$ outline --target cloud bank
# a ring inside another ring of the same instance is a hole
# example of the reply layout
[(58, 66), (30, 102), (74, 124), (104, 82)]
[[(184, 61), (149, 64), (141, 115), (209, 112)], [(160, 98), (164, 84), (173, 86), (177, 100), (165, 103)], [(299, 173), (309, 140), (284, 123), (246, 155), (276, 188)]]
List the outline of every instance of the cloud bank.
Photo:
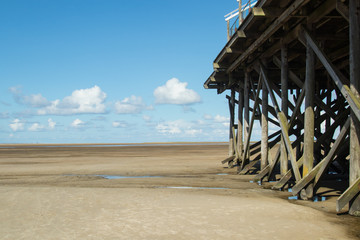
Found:
[(83, 114), (106, 113), (106, 107), (104, 103), (107, 96), (99, 87), (95, 85), (94, 87), (90, 88), (77, 90), (73, 91), (71, 95), (66, 97), (62, 100), (58, 100), (52, 101), (49, 105), (44, 108), (38, 110), (38, 115), (66, 115), (79, 114)]
[(140, 113), (145, 110), (151, 110), (154, 108), (151, 106), (147, 106), (143, 101), (142, 97), (138, 97), (133, 95), (130, 97), (128, 97), (120, 101), (115, 102), (115, 105), (114, 105), (116, 113), (121, 114), (136, 114)]

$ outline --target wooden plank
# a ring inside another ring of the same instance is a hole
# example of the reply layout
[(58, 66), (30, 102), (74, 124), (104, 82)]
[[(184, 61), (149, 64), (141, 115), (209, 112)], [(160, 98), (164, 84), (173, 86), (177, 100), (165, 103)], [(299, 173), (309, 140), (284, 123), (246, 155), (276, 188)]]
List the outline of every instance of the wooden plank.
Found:
[(292, 167), (296, 181), (300, 181), (301, 177), (299, 169), (297, 163), (296, 159), (296, 155), (292, 147), (288, 132), (288, 126), (287, 121), (285, 116), (281, 111), (278, 115), (279, 120), (281, 127), (283, 139), (285, 143), (287, 150), (289, 154)]
[(289, 126), (286, 118), (284, 114), (281, 112), (279, 110), (278, 104), (271, 87), (266, 73), (263, 65), (260, 62), (260, 69), (263, 80), (267, 87), (272, 101), (275, 109), (278, 112), (277, 117), (281, 128), (283, 139), (290, 157), (290, 159), (296, 180), (297, 181), (301, 180), (301, 176), (298, 168), (296, 162), (296, 156), (294, 151), (291, 145), (291, 143), (288, 132)]
[(325, 171), (329, 166), (331, 162), (334, 158), (338, 152), (340, 146), (343, 141), (348, 133), (350, 125), (350, 119), (348, 119), (342, 129), (340, 133), (327, 156), (320, 162), (305, 176), (297, 183), (292, 188), (292, 195), (296, 195), (304, 188), (313, 180), (314, 180), (314, 188), (318, 182), (320, 178), (325, 172)]
[[(284, 187), (288, 182), (291, 179), (292, 175), (292, 170), (290, 169), (276, 184), (271, 188), (274, 189), (278, 190)], [(303, 164), (303, 157), (301, 157), (297, 162), (297, 167), (300, 168)]]
[[(259, 159), (255, 158), (257, 159), (254, 160), (248, 163), (239, 173), (240, 175), (244, 175), (244, 174), (248, 173), (253, 166), (260, 160), (261, 162), (261, 154)], [(269, 148), (271, 148), (275, 146), (273, 145), (277, 145), (276, 144), (280, 139), (280, 137), (279, 137), (275, 139), (269, 144)], [(268, 166), (270, 165), (265, 166), (264, 168)]]
[(346, 99), (358, 120), (360, 121), (360, 100), (350, 89), (348, 85), (347, 85), (343, 83), (349, 82), (348, 81), (339, 70), (335, 67), (333, 63), (331, 63), (327, 56), (315, 41), (314, 39), (304, 27), (303, 30), (302, 28), (303, 35), (314, 51), (318, 58), (322, 63), (333, 80), (335, 84), (341, 92), (345, 99)]
[[(281, 49), (281, 109), (285, 116), (288, 117), (288, 71), (289, 73), (288, 64), (288, 50), (286, 45), (282, 44)], [(288, 170), (288, 155), (287, 153), (285, 144), (284, 139), (281, 139), (281, 143), (280, 147), (281, 151), (280, 158), (280, 173), (282, 176), (285, 175)]]
[(235, 151), (234, 146), (234, 136), (233, 132), (234, 122), (234, 116), (235, 98), (235, 93), (234, 89), (231, 89), (231, 96), (229, 100), (228, 101), (230, 116), (229, 136), (229, 151), (228, 155), (230, 156), (234, 155)]
[(262, 91), (262, 105), (261, 124), (261, 129), (262, 133), (261, 138), (261, 165), (260, 169), (262, 170), (264, 168), (268, 165), (268, 151), (269, 153), (268, 144), (268, 92), (265, 84), (263, 84)]
[(348, 135), (350, 127), (350, 119), (348, 119), (342, 128), (333, 145), (332, 145), (330, 150), (328, 154), (324, 160), (324, 162), (321, 166), (318, 173), (316, 175), (314, 182), (314, 187), (318, 183), (320, 179), (328, 168), (330, 164), (330, 163), (334, 158), (342, 144), (344, 139)]
[(247, 72), (245, 72), (245, 76), (244, 95), (244, 137), (245, 143), (244, 147), (243, 154), (241, 156), (241, 161), (243, 161), (248, 157), (244, 153), (248, 148), (250, 146), (246, 146), (246, 141), (248, 137), (249, 133), (250, 118), (249, 115), (249, 98), (250, 92), (249, 94), (250, 88), (250, 74)]
[(336, 0), (327, 0), (311, 13), (307, 18), (307, 23), (312, 23), (316, 22), (324, 16), (328, 14), (333, 10), (335, 9), (336, 5)]
[(245, 60), (248, 56), (256, 50), (275, 32), (281, 27), (282, 27), (284, 22), (290, 17), (291, 13), (295, 11), (301, 7), (303, 5), (310, 1), (311, 0), (297, 0), (291, 4), (290, 5), (279, 17), (275, 19), (273, 23), (262, 33), (260, 37), (256, 39), (253, 44), (246, 49), (244, 53), (239, 56), (230, 66), (227, 71), (227, 73), (234, 71), (236, 67), (238, 67), (241, 62)]
[(341, 209), (358, 195), (360, 191), (360, 177), (354, 181), (351, 185), (337, 200), (336, 207), (336, 211), (340, 213)]
[(306, 66), (305, 89), (305, 117), (304, 122), (305, 120), (304, 127), (304, 149), (303, 154), (304, 158), (303, 171), (303, 176), (306, 176), (313, 167), (314, 159), (314, 134), (315, 124), (314, 126), (315, 120), (314, 107), (315, 85), (315, 67), (314, 69), (315, 61), (315, 56), (310, 44), (307, 44), (306, 49)]
[(280, 16), (283, 10), (280, 8), (262, 7), (253, 7), (252, 9), (252, 13), (254, 16), (255, 17), (267, 17), (272, 18)]
[(239, 155), (237, 156), (239, 157), (242, 155), (243, 151), (243, 144), (244, 146), (243, 139), (243, 117), (244, 99), (244, 92), (243, 88), (239, 87), (239, 91), (238, 108), (238, 120), (237, 139), (237, 150)]
[(235, 158), (235, 155), (231, 156), (220, 162), (223, 164), (227, 163), (231, 161)]
[(349, 22), (349, 9), (341, 0), (337, 0), (336, 3), (336, 9), (340, 14), (345, 19)]
[(271, 165), (267, 165), (265, 168), (260, 171), (260, 173), (255, 176), (254, 180), (255, 182), (259, 181), (263, 181), (261, 180), (266, 177), (266, 174), (267, 176), (269, 172), (271, 167), (269, 166)]
[[(359, 98), (360, 84), (360, 40), (360, 4), (359, 0), (349, 0), (349, 25), (350, 53), (349, 57), (350, 61), (350, 87), (351, 92), (355, 97)], [(360, 123), (356, 117), (358, 109), (351, 108), (351, 112), (350, 143), (350, 168), (349, 181), (350, 185), (354, 183), (360, 176)], [(350, 215), (360, 216), (360, 195), (354, 199), (350, 201), (349, 210)]]
[[(250, 140), (252, 131), (255, 118), (255, 112), (253, 112), (252, 117), (250, 123), (249, 130), (245, 144), (244, 154), (243, 154), (242, 158), (242, 162), (239, 166), (238, 172), (240, 172), (244, 167), (247, 162), (248, 161), (247, 156), (249, 149)], [(256, 109), (259, 103), (259, 97), (260, 93), (261, 81), (260, 80), (261, 76), (259, 76), (258, 86), (257, 89), (255, 101), (254, 105), (254, 109)]]

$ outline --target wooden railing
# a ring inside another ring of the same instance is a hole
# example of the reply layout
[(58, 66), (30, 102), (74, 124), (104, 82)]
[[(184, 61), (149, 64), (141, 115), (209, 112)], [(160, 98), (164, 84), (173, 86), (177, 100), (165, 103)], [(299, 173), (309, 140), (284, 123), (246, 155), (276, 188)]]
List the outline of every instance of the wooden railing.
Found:
[[(245, 18), (247, 17), (257, 2), (257, 0), (238, 0), (239, 4), (239, 8), (229, 13), (224, 16), (227, 23), (227, 32), (228, 40), (230, 39), (237, 30), (242, 23)], [(245, 3), (245, 4), (242, 3), (246, 2)]]

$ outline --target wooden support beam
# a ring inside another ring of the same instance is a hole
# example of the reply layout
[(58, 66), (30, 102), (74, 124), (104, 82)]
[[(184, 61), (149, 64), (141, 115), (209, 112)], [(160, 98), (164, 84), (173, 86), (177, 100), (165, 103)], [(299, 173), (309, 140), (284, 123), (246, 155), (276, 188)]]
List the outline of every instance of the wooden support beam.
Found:
[[(245, 146), (244, 153), (243, 153), (241, 165), (239, 165), (238, 172), (240, 172), (248, 162), (249, 160), (247, 157), (249, 148), (252, 131), (255, 118), (255, 112), (253, 112), (249, 128), (249, 130), (246, 141), (245, 142)], [(255, 101), (254, 105), (254, 109), (256, 109), (259, 103), (259, 97), (261, 84), (260, 77), (262, 76), (259, 76), (258, 86), (257, 89)]]
[(277, 101), (273, 92), (268, 78), (264, 67), (260, 62), (260, 69), (263, 80), (267, 87), (272, 101), (275, 109), (278, 112), (277, 117), (280, 124), (281, 129), (283, 138), (284, 141), (289, 155), (290, 155), (290, 159), (296, 180), (298, 182), (301, 178), (300, 172), (298, 166), (297, 168), (296, 160), (296, 156), (294, 151), (291, 145), (291, 141), (290, 141), (288, 129), (289, 129), (288, 121), (287, 121), (286, 117), (283, 112), (280, 112), (277, 102)]
[[(336, 207), (336, 211), (339, 212), (340, 212), (343, 207), (354, 199), (354, 198), (359, 197), (360, 187), (360, 176), (358, 179), (354, 180), (350, 186), (337, 200)], [(355, 215), (358, 216), (360, 215)]]
[(291, 4), (290, 5), (279, 17), (275, 19), (273, 23), (265, 30), (257, 40), (253, 42), (253, 44), (246, 49), (244, 53), (239, 56), (230, 66), (227, 70), (228, 73), (232, 72), (238, 67), (241, 62), (245, 60), (248, 56), (256, 50), (275, 32), (281, 27), (282, 27), (284, 22), (290, 17), (292, 13), (298, 9), (303, 5), (310, 1), (311, 0), (297, 0)]
[(268, 144), (268, 92), (265, 84), (262, 84), (262, 105), (261, 124), (262, 133), (261, 138), (261, 170), (265, 168), (268, 164), (268, 151), (269, 153)]
[[(350, 89), (348, 85), (344, 84), (349, 81), (343, 75), (330, 61), (318, 44), (305, 28), (303, 28), (302, 34), (313, 50), (319, 59), (323, 64), (329, 74), (338, 88), (349, 104), (355, 115), (360, 122), (360, 98), (353, 93)], [(303, 41), (301, 37), (298, 39), (305, 45)]]
[[(314, 124), (315, 120), (314, 109), (315, 84), (315, 67), (314, 69), (315, 61), (315, 56), (311, 46), (307, 43), (306, 52), (306, 67), (305, 90), (305, 112), (304, 135), (304, 151), (303, 155), (304, 159), (303, 170), (303, 176), (307, 175), (309, 171), (313, 168), (314, 158), (314, 129), (315, 125)], [(310, 195), (309, 198), (313, 198)]]
[(336, 0), (327, 0), (316, 9), (307, 17), (307, 21), (308, 23), (312, 23), (316, 22), (323, 17), (328, 14), (333, 10), (335, 9), (336, 5)]
[(231, 97), (228, 101), (230, 115), (230, 119), (229, 136), (229, 154), (227, 155), (231, 156), (234, 155), (235, 151), (234, 146), (234, 137), (233, 133), (234, 121), (234, 117), (235, 99), (235, 93), (234, 89), (231, 89)]
[(336, 3), (336, 9), (344, 19), (346, 19), (349, 23), (349, 10), (348, 6), (345, 5), (341, 0), (337, 0)]
[[(292, 170), (290, 169), (276, 184), (271, 188), (274, 189), (278, 190), (284, 187), (288, 182), (291, 179), (292, 175)], [(303, 157), (302, 157), (297, 161), (296, 165), (297, 163), (297, 168), (300, 168), (303, 164)]]
[[(356, 99), (359, 99), (360, 83), (360, 15), (360, 4), (359, 0), (349, 0), (349, 21), (350, 57), (350, 90)], [(358, 105), (357, 108), (351, 108), (351, 114), (350, 147), (350, 167), (349, 184), (354, 185), (360, 177), (360, 125), (359, 118), (357, 118), (357, 114), (360, 110)], [(356, 198), (350, 201), (349, 210), (349, 214), (357, 216), (360, 216), (360, 198), (359, 193)]]
[(242, 153), (240, 161), (244, 161), (248, 156), (244, 154), (245, 151), (248, 151), (249, 146), (247, 144), (246, 146), (246, 141), (249, 135), (249, 127), (250, 123), (249, 110), (249, 98), (250, 92), (249, 94), (250, 88), (250, 73), (246, 72), (245, 71), (245, 76), (244, 95), (244, 137), (245, 143), (243, 151), (243, 155)]
[(306, 175), (294, 186), (292, 188), (292, 195), (296, 195), (309, 184), (314, 180), (314, 188), (319, 181), (319, 180), (323, 175), (328, 168), (331, 162), (335, 157), (343, 141), (348, 134), (350, 126), (350, 119), (348, 119), (342, 129), (340, 133), (332, 147), (328, 155), (320, 162)]
[[(288, 71), (289, 73), (288, 64), (288, 50), (286, 45), (282, 44), (281, 49), (281, 110), (287, 118), (288, 116)], [(280, 160), (280, 173), (282, 176), (285, 175), (288, 170), (288, 157), (285, 144), (283, 137), (282, 136), (280, 148), (281, 149)]]
[(239, 154), (239, 158), (242, 155), (243, 151), (243, 117), (244, 99), (244, 89), (240, 87), (239, 88), (238, 93), (239, 91), (238, 108), (238, 120), (237, 139), (237, 149)]
[[(249, 162), (239, 173), (239, 175), (243, 175), (248, 173), (253, 166), (260, 160), (261, 162), (261, 156), (260, 154), (260, 158), (257, 158)], [(279, 141), (280, 140), (280, 136), (279, 136), (270, 143), (269, 144), (269, 148), (271, 148), (275, 146)], [(268, 166), (270, 165), (266, 165), (264, 168), (267, 166)]]
[(231, 156), (230, 156), (221, 162), (223, 164), (227, 163), (234, 160), (235, 156), (235, 155)]
[(255, 182), (259, 181), (263, 181), (261, 180), (264, 179), (268, 174), (270, 170), (271, 166), (269, 165), (268, 164), (265, 168), (260, 171), (260, 173), (255, 176), (254, 180)]
[(254, 7), (253, 6), (252, 13), (254, 16), (255, 17), (268, 17), (272, 18), (280, 16), (281, 12), (282, 14), (282, 9), (280, 8), (262, 7)]

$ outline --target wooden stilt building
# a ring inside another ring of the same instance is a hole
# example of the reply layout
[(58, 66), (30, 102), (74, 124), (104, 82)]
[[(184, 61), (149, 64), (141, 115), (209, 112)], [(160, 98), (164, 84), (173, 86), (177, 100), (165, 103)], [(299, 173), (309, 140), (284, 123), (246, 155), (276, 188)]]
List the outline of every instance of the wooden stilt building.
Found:
[[(236, 168), (239, 174), (246, 174), (257, 165), (258, 170), (255, 180), (264, 181), (276, 180), (273, 189), (282, 189), (291, 185), (293, 194), (303, 199), (312, 199), (326, 178), (332, 177), (345, 178), (349, 182), (348, 187), (337, 200), (337, 212), (349, 203), (349, 214), (360, 216), (360, 41), (360, 0), (260, 0), (254, 3), (242, 0), (239, 9), (239, 21), (232, 26), (228, 22), (228, 41), (213, 62), (214, 70), (203, 86), (208, 89), (217, 89), (218, 95), (229, 89), (231, 93), (229, 97), (230, 123), (229, 157), (222, 162)], [(249, 141), (254, 139), (254, 121), (260, 121), (262, 135), (257, 142)], [(270, 148), (279, 148), (273, 158), (268, 155)], [(241, 13), (247, 3), (249, 13), (246, 17)]]

